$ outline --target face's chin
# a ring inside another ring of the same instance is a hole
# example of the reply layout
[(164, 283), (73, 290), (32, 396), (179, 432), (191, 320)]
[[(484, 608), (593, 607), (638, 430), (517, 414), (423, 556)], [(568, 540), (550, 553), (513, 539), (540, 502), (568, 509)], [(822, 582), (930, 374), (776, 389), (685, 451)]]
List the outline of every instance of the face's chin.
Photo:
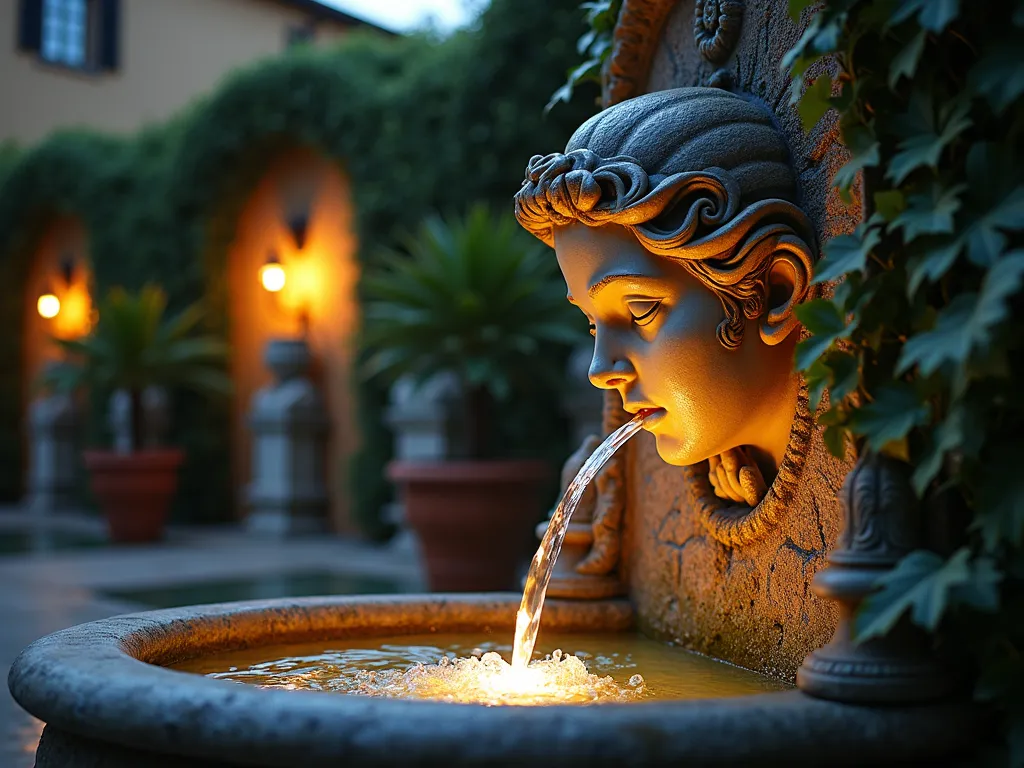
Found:
[(699, 450), (694, 450), (695, 446), (672, 425), (670, 415), (666, 414), (664, 418), (652, 425), (649, 429), (655, 436), (657, 450), (662, 460), (671, 465), (678, 466), (687, 466), (698, 463), (708, 457), (699, 454)]

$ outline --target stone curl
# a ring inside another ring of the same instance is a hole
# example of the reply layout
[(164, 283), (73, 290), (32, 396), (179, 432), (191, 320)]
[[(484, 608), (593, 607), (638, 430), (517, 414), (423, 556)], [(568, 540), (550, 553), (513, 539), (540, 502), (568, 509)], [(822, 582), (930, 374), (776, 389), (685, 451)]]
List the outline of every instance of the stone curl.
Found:
[[(530, 158), (523, 184), (515, 197), (515, 213), (522, 226), (548, 245), (554, 248), (554, 228), (578, 222), (590, 226), (618, 225), (628, 228), (650, 252), (676, 261), (719, 297), (726, 316), (717, 329), (718, 340), (729, 349), (741, 345), (746, 320), (760, 319), (765, 310), (770, 268), (780, 259), (789, 261), (798, 280), (789, 308), (806, 299), (813, 260), (813, 229), (805, 214), (790, 201), (775, 198), (763, 199), (740, 209), (741, 186), (731, 172), (718, 167), (666, 175), (649, 175), (634, 158), (624, 155), (602, 158), (588, 148)], [(795, 318), (779, 318), (773, 329), (761, 333), (785, 335), (795, 326)]]

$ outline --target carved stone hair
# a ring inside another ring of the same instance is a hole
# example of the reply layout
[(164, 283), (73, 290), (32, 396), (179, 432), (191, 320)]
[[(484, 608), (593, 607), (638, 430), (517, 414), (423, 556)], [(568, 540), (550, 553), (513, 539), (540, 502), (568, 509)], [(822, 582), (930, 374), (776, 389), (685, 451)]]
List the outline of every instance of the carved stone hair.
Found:
[(815, 252), (813, 227), (797, 205), (797, 186), (785, 142), (765, 110), (729, 92), (710, 88), (685, 88), (644, 95), (603, 111), (583, 124), (569, 141), (565, 152), (530, 158), (523, 185), (515, 197), (515, 213), (522, 226), (553, 248), (555, 227), (577, 222), (593, 227), (615, 224), (628, 228), (649, 252), (678, 261), (720, 298), (726, 316), (716, 334), (728, 349), (741, 344), (746, 319), (759, 319), (765, 311), (770, 268), (781, 260), (789, 262), (796, 276), (794, 294), (785, 307), (769, 313), (767, 328), (762, 325), (762, 336), (783, 338), (797, 325), (792, 307), (806, 299)]

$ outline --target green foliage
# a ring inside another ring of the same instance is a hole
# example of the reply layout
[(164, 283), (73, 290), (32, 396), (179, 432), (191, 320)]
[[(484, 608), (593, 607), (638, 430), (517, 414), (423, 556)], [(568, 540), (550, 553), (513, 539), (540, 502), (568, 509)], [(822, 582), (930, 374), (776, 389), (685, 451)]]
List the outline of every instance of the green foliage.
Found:
[(570, 102), (577, 87), (589, 82), (601, 85), (605, 65), (613, 50), (613, 32), (622, 7), (623, 0), (589, 0), (580, 4), (580, 9), (585, 12), (585, 22), (588, 29), (577, 39), (577, 54), (585, 60), (569, 71), (566, 82), (555, 91), (547, 104), (546, 111), (563, 102)]
[[(21, 295), (30, 258), (42, 228), (57, 211), (77, 215), (87, 228), (97, 294), (119, 285), (135, 290), (151, 280), (166, 288), (169, 307), (177, 311), (201, 299), (207, 310), (202, 329), (223, 339), (229, 334), (226, 257), (242, 207), (269, 165), (290, 147), (310, 147), (339, 164), (351, 183), (362, 261), (437, 209), (458, 210), (478, 201), (509, 205), (530, 155), (560, 148), (594, 106), (569, 104), (544, 118), (542, 107), (575, 55), (570, 41), (581, 27), (575, 0), (493, 0), (474, 29), (457, 32), (441, 42), (420, 36), (393, 38), (354, 33), (332, 49), (303, 48), (256, 64), (229, 76), (213, 93), (171, 121), (122, 139), (83, 132), (61, 132), (20, 153), (0, 189), (0, 275), (13, 295)], [(170, 440), (187, 450), (175, 514), (193, 520), (227, 520), (232, 509), (228, 441), (229, 404), (178, 391)], [(348, 482), (363, 526), (373, 536), (383, 532), (376, 515), (391, 493), (382, 471), (390, 451), (390, 438), (381, 422), (387, 394), (378, 383), (359, 382), (361, 448)], [(0, 497), (18, 498), (21, 482), (21, 372), (12, 366), (0, 374)], [(554, 451), (567, 452), (550, 430), (559, 420), (551, 404), (519, 403), (506, 411), (508, 421), (536, 428), (535, 437)], [(0, 354), (18, 360), (24, 310), (19, 301), (0, 302), (5, 328)], [(535, 415), (525, 420), (518, 407), (530, 408)], [(92, 423), (102, 423), (97, 403)]]
[(998, 585), (1002, 577), (989, 558), (972, 558), (972, 553), (965, 546), (946, 559), (931, 551), (919, 550), (912, 552), (880, 580), (880, 589), (855, 617), (855, 630), (860, 641), (883, 635), (893, 628), (902, 615), (909, 612), (914, 623), (931, 631), (936, 630), (950, 602), (971, 606), (982, 611), (994, 611), (999, 605)]
[[(1005, 720), (1009, 763), (1024, 764), (1024, 716), (1017, 688), (985, 684), (995, 677), (1024, 681), (1024, 622), (1020, 619), (1024, 593), (1024, 487), (1020, 470), (1024, 407), (1018, 391), (1024, 373), (1022, 295), (1024, 284), (1024, 166), (1015, 151), (1024, 130), (1024, 4), (1007, 0), (970, 4), (949, 0), (830, 0), (814, 16), (785, 61), (794, 76), (793, 97), (808, 122), (835, 108), (851, 159), (834, 181), (844, 195), (860, 183), (866, 219), (853, 235), (832, 239), (816, 271), (817, 282), (836, 282), (834, 295), (800, 309), (800, 319), (813, 335), (798, 346), (797, 358), (815, 402), (830, 387), (829, 409), (819, 414), (829, 448), (840, 456), (851, 442), (859, 449), (886, 452), (913, 464), (913, 484), (928, 511), (961, 510), (971, 519), (955, 553), (916, 552), (908, 556), (861, 608), (856, 625), (862, 639), (886, 633), (903, 616), (937, 634), (945, 647), (971, 652), (980, 680), (979, 695), (997, 705)], [(835, 62), (833, 80), (803, 83), (804, 72), (823, 55)], [(808, 3), (791, 2), (791, 10), (800, 13)]]
[(406, 375), (420, 382), (445, 371), (457, 374), (463, 394), (482, 390), (488, 400), (507, 401), (541, 385), (541, 396), (554, 401), (563, 383), (565, 348), (586, 338), (580, 320), (565, 299), (564, 287), (549, 249), (519, 227), (512, 214), (497, 215), (477, 204), (462, 218), (447, 220), (434, 216), (427, 219), (416, 234), (405, 239), (402, 250), (386, 249), (377, 258), (378, 266), (364, 281), (365, 295), (363, 345), (374, 353), (365, 363), (365, 373), (392, 381)]
[(45, 384), (58, 391), (70, 392), (83, 387), (103, 391), (123, 390), (138, 393), (151, 386), (169, 387), (180, 386), (206, 393), (230, 395), (232, 383), (219, 366), (227, 358), (228, 348), (222, 339), (210, 336), (196, 336), (192, 333), (201, 319), (201, 308), (195, 304), (169, 320), (164, 317), (167, 304), (165, 292), (154, 286), (146, 286), (135, 295), (120, 288), (112, 289), (100, 305), (97, 322), (90, 334), (81, 339), (53, 339), (65, 352), (67, 362), (44, 374)]

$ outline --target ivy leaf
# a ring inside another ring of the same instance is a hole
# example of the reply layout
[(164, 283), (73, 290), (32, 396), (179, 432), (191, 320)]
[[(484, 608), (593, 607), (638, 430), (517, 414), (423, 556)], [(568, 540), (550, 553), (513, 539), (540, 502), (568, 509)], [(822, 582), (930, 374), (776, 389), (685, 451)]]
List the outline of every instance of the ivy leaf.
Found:
[(851, 272), (859, 272), (864, 269), (869, 253), (882, 240), (878, 227), (865, 228), (861, 224), (853, 234), (834, 237), (824, 246), (825, 256), (815, 267), (812, 283), (817, 284), (837, 279)]
[(838, 350), (833, 351), (816, 359), (805, 372), (805, 380), (808, 386), (808, 397), (812, 413), (817, 411), (826, 388), (829, 388), (831, 403), (839, 403), (858, 387), (860, 379), (860, 369), (859, 358), (850, 353)]
[(559, 103), (563, 102), (567, 103), (571, 100), (573, 92), (573, 86), (571, 82), (566, 82), (555, 91), (544, 108), (543, 112), (545, 115), (554, 107)]
[(902, 228), (904, 244), (908, 243), (923, 234), (947, 234), (954, 230), (954, 216), (961, 206), (960, 194), (968, 187), (961, 183), (945, 190), (937, 181), (931, 181), (926, 192), (910, 195), (907, 200), (908, 206), (889, 226), (889, 232)]
[(926, 35), (926, 29), (921, 29), (912, 39), (892, 60), (889, 71), (888, 84), (890, 90), (895, 90), (898, 83), (902, 77), (913, 78), (917, 68), (924, 46)]
[(824, 358), (818, 357), (805, 371), (804, 376), (808, 389), (808, 397), (811, 414), (816, 413), (819, 407), (830, 376), (830, 369), (825, 363)]
[(796, 310), (798, 318), (812, 336), (798, 343), (795, 356), (797, 370), (807, 370), (816, 359), (837, 339), (847, 337), (855, 327), (855, 323), (847, 324), (843, 314), (836, 304), (826, 299), (816, 299), (798, 306)]
[(999, 259), (989, 270), (983, 281), (980, 293), (965, 293), (958, 296), (941, 312), (933, 329), (910, 338), (905, 344), (896, 369), (898, 376), (916, 364), (921, 374), (927, 376), (936, 371), (943, 363), (950, 362), (965, 366), (973, 350), (987, 347), (991, 328), (1006, 318), (1009, 312), (1007, 300), (1018, 291), (1024, 278), (1024, 250), (1016, 250)]
[(840, 425), (828, 425), (822, 435), (824, 444), (832, 456), (842, 459), (845, 454), (845, 431)]
[(924, 29), (937, 34), (942, 32), (949, 23), (956, 18), (959, 13), (959, 0), (902, 0), (899, 6), (890, 19), (891, 25), (899, 24), (914, 15), (918, 14), (918, 21)]
[(970, 218), (965, 232), (969, 259), (976, 265), (986, 267), (992, 264), (1005, 248), (1006, 240), (1002, 230), (1013, 231), (1024, 228), (1024, 186), (1020, 186), (1015, 169), (1019, 168), (1014, 152), (1009, 147), (991, 142), (978, 142), (971, 147), (967, 154), (965, 168), (969, 191), (967, 212)]
[(850, 426), (852, 430), (866, 437), (869, 450), (879, 451), (888, 443), (902, 439), (915, 427), (927, 422), (930, 412), (929, 405), (921, 400), (911, 385), (901, 381), (893, 381), (880, 385), (875, 392), (873, 401), (859, 408), (850, 415)]
[(872, 130), (862, 125), (843, 126), (841, 134), (842, 143), (851, 151), (851, 159), (837, 171), (832, 184), (842, 190), (847, 190), (855, 183), (857, 174), (867, 167), (876, 167), (880, 161), (880, 145)]
[(799, 23), (801, 15), (804, 10), (817, 2), (817, 0), (788, 0), (788, 11), (790, 17), (794, 23)]
[(860, 361), (858, 357), (846, 352), (838, 352), (829, 356), (829, 367), (832, 371), (830, 391), (830, 398), (836, 402), (841, 401), (856, 390), (860, 382)]
[(1006, 246), (1007, 238), (1000, 230), (1017, 230), (1024, 229), (1024, 185), (1013, 190), (1003, 199), (978, 218), (971, 221), (965, 233), (970, 261), (978, 266), (987, 267), (996, 261)]
[(985, 54), (975, 65), (968, 74), (968, 84), (971, 90), (986, 99), (997, 114), (1001, 113), (1024, 93), (1024, 69), (1020, 62), (1020, 53), (1024, 40), (1018, 39), (1000, 41), (986, 48)]
[(906, 199), (903, 193), (899, 190), (887, 190), (874, 193), (874, 198), (875, 208), (876, 212), (880, 214), (885, 221), (890, 222), (894, 220), (906, 207)]
[(999, 608), (1000, 600), (998, 586), (1004, 576), (991, 558), (982, 556), (976, 558), (971, 564), (971, 577), (969, 581), (954, 588), (953, 595), (957, 603), (963, 604), (980, 611), (989, 612), (994, 612)]
[(960, 448), (967, 454), (975, 454), (984, 438), (979, 429), (980, 420), (974, 409), (970, 409), (962, 402), (953, 406), (944, 421), (932, 432), (930, 450), (919, 460), (912, 477), (912, 482), (918, 496), (923, 496), (928, 486), (940, 470), (944, 457), (949, 451)]
[(944, 105), (940, 111), (940, 118), (937, 124), (931, 112), (931, 94), (922, 94), (921, 89), (914, 89), (907, 112), (896, 122), (897, 130), (906, 137), (897, 145), (898, 152), (891, 158), (886, 176), (898, 186), (912, 172), (922, 166), (936, 168), (944, 148), (972, 124), (970, 117), (970, 99), (958, 98)]
[(811, 84), (800, 98), (797, 109), (805, 132), (809, 133), (817, 123), (832, 106), (830, 101), (832, 89), (832, 79), (828, 74), (822, 74)]
[(954, 589), (970, 582), (972, 576), (969, 563), (970, 551), (963, 547), (947, 560), (933, 552), (918, 549), (904, 557), (893, 570), (885, 574), (879, 581), (880, 590), (868, 596), (857, 611), (854, 621), (855, 640), (861, 642), (887, 634), (905, 613), (910, 611), (913, 623), (933, 631), (941, 620)]
[(907, 261), (908, 279), (908, 296), (912, 298), (925, 280), (935, 282), (945, 275), (952, 266), (965, 243), (963, 236), (952, 240), (945, 238), (930, 238), (931, 243), (919, 241), (920, 251), (911, 256)]

